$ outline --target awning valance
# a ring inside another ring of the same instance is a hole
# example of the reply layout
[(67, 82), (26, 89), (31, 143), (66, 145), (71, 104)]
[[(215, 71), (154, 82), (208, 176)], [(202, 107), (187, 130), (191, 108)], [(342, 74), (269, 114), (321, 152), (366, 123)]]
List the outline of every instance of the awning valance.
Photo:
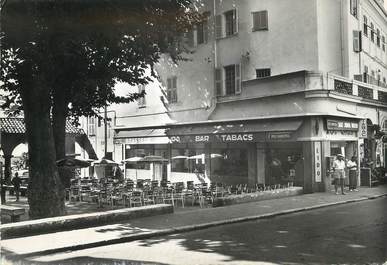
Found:
[(302, 120), (296, 119), (298, 120), (266, 121), (243, 122), (224, 124), (199, 125), (191, 126), (187, 125), (183, 126), (175, 126), (167, 130), (167, 135), (170, 136), (198, 135), (230, 134), (237, 133), (247, 133), (270, 132), (278, 132), (295, 131), (302, 125)]

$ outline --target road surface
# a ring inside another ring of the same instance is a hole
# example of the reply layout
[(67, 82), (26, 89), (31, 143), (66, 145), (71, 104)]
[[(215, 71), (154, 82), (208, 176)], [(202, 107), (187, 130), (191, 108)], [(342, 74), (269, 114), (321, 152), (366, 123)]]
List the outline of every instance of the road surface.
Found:
[(133, 265), (142, 264), (169, 264), (184, 265), (215, 264), (240, 265), (247, 264), (383, 264), (387, 259), (387, 197), (383, 198), (321, 209), (267, 219), (221, 226), (203, 230), (169, 236), (161, 238), (156, 238), (71, 252), (31, 258), (27, 260), (18, 260), (9, 264), (51, 264), (55, 265), (86, 264), (98, 265), (107, 264)]

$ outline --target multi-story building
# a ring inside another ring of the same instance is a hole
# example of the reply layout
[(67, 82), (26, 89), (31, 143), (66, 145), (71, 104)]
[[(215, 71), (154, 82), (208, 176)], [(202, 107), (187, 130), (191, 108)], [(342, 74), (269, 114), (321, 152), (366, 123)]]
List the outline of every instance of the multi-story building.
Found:
[[(231, 184), (272, 184), (290, 180), (303, 187), (306, 192), (324, 190), (329, 183), (328, 174), (330, 157), (338, 153), (344, 153), (347, 157), (358, 156), (360, 162), (374, 161), (377, 165), (385, 164), (386, 148), (382, 138), (378, 140), (378, 126), (387, 131), (387, 55), (386, 48), (387, 26), (387, 13), (380, 0), (217, 0), (204, 0), (200, 10), (207, 18), (186, 35), (184, 43), (194, 53), (185, 55), (192, 61), (175, 64), (165, 55), (157, 67), (167, 100), (160, 100), (160, 90), (147, 90), (147, 99), (153, 97), (156, 105), (146, 104), (147, 119), (169, 114), (170, 120), (139, 124), (146, 121), (140, 109), (129, 111), (131, 116), (116, 122), (124, 127), (115, 126), (114, 149), (116, 161), (143, 153), (163, 155), (171, 161), (159, 175), (173, 180), (180, 178), (184, 180), (200, 173), (213, 181)], [(157, 104), (163, 107), (163, 112), (155, 108)]]

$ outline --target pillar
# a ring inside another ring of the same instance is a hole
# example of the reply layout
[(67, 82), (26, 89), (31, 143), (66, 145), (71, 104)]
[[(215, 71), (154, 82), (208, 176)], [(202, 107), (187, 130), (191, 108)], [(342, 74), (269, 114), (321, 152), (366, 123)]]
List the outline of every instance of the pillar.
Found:
[(313, 169), (314, 160), (313, 155), (314, 157), (313, 146), (313, 142), (304, 142), (303, 145), (303, 154), (304, 162), (303, 160), (304, 174), (304, 179), (303, 192), (306, 193), (313, 193), (313, 185), (314, 181), (313, 178), (314, 174)]
[(262, 143), (257, 143), (256, 148), (256, 155), (257, 174), (256, 179), (257, 177), (257, 183), (260, 184), (265, 184), (265, 161), (266, 157), (264, 144)]
[(8, 154), (4, 154), (4, 168), (5, 184), (10, 184), (11, 182), (12, 175), (11, 168), (11, 161), (12, 155)]
[(251, 143), (248, 147), (248, 184), (250, 187), (254, 187), (257, 182), (257, 150), (255, 144)]
[(205, 158), (205, 176), (211, 180), (211, 145), (208, 143), (206, 143), (204, 148)]

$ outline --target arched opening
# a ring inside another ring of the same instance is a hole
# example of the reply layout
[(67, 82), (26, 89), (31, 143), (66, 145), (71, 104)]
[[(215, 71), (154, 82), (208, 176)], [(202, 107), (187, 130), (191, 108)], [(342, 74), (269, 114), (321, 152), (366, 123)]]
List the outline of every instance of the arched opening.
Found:
[(28, 145), (24, 143), (20, 143), (13, 149), (12, 154), (11, 163), (11, 167), (12, 173), (13, 173), (20, 170), (27, 170), (28, 168)]

